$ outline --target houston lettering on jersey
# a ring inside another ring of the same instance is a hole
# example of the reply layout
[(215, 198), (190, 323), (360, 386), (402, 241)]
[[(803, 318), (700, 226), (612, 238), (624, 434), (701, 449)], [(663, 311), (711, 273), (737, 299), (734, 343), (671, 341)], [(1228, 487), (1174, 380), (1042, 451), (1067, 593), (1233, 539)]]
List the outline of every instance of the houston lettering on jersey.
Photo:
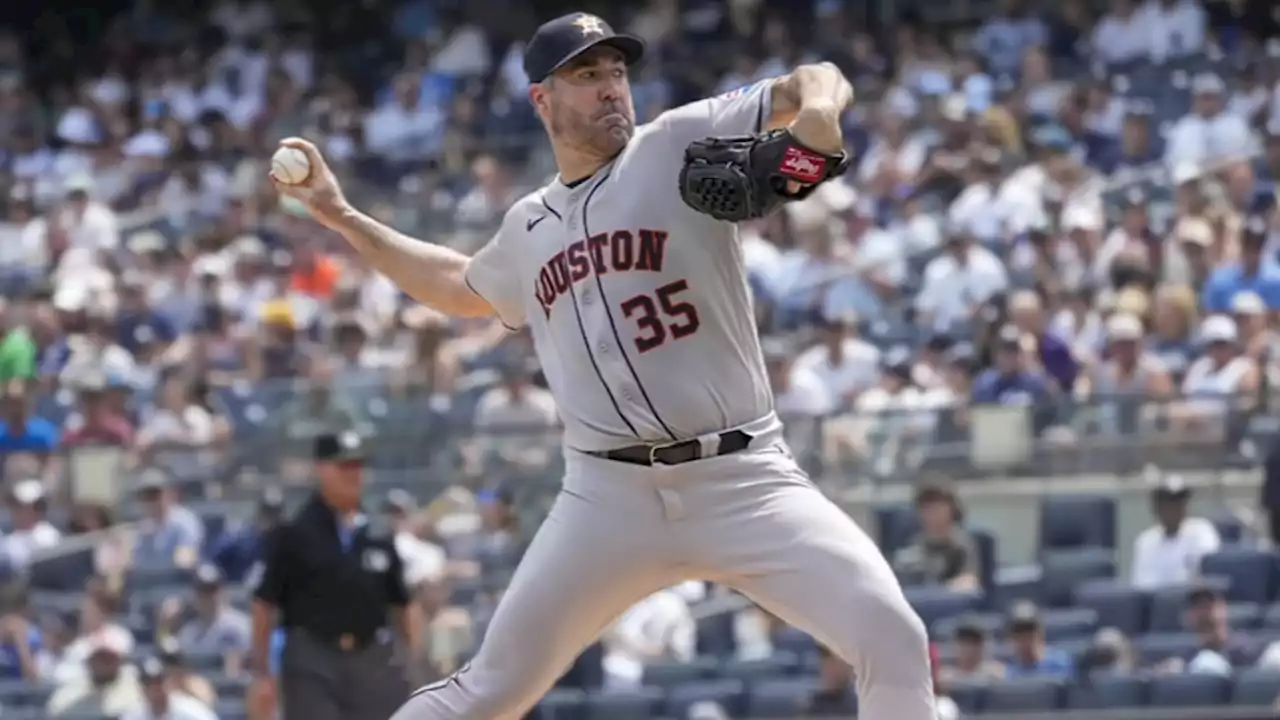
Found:
[(535, 285), (535, 296), (549, 319), (555, 301), (568, 292), (571, 284), (575, 284), (592, 275), (604, 276), (611, 272), (645, 271), (662, 272), (668, 232), (656, 230), (641, 229), (636, 231), (620, 230), (597, 234), (571, 244), (566, 250), (556, 253), (541, 269)]

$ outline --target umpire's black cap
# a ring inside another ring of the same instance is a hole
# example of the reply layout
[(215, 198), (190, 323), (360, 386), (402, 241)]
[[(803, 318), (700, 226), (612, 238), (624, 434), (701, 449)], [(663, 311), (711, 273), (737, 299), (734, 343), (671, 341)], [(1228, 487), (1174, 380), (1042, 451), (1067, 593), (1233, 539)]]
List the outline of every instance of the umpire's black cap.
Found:
[(539, 26), (525, 49), (524, 60), (524, 70), (531, 83), (539, 83), (590, 49), (599, 45), (607, 45), (621, 52), (628, 66), (641, 60), (646, 46), (641, 39), (631, 35), (615, 33), (609, 24), (599, 17), (586, 13), (573, 13), (553, 19)]
[(314, 460), (318, 462), (326, 461), (341, 462), (350, 462), (361, 461), (365, 458), (364, 438), (357, 432), (352, 430), (337, 432), (326, 432), (319, 435), (316, 439), (314, 445)]

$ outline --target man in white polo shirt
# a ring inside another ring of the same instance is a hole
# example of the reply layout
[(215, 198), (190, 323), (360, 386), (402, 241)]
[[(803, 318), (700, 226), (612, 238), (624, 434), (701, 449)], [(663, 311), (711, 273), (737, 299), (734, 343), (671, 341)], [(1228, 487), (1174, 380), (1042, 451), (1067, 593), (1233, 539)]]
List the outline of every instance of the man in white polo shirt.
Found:
[(1157, 523), (1140, 533), (1135, 542), (1133, 558), (1132, 582), (1135, 587), (1142, 589), (1154, 589), (1188, 584), (1198, 576), (1201, 558), (1218, 550), (1222, 542), (1214, 525), (1206, 519), (1187, 516), (1191, 490), (1179, 475), (1165, 475), (1152, 493), (1153, 510)]

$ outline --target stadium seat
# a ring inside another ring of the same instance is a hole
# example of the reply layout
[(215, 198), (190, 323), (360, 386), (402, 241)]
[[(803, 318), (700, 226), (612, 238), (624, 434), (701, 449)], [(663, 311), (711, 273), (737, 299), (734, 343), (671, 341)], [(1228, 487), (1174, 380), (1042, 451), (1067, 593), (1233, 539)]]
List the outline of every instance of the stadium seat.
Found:
[(1266, 668), (1247, 669), (1237, 673), (1231, 695), (1231, 701), (1232, 705), (1249, 706), (1272, 706), (1280, 696), (1280, 669)]
[(747, 716), (755, 718), (782, 718), (799, 716), (805, 710), (813, 693), (820, 685), (816, 677), (796, 677), (759, 681), (750, 686), (747, 703)]
[(546, 694), (537, 706), (541, 720), (585, 720), (585, 702), (586, 694), (583, 690), (561, 688), (552, 690)]
[(1257, 603), (1250, 602), (1230, 603), (1227, 609), (1229, 625), (1233, 628), (1239, 630), (1250, 630), (1260, 626), (1262, 618), (1262, 606)]
[(93, 548), (90, 547), (42, 559), (32, 563), (29, 569), (29, 581), (32, 589), (69, 592), (76, 591), (83, 591), (86, 582), (95, 572)]
[(1220, 705), (1227, 701), (1231, 688), (1230, 678), (1210, 674), (1188, 673), (1186, 674), (1162, 675), (1153, 678), (1150, 682), (1150, 704), (1155, 707), (1204, 707)]
[(646, 665), (643, 672), (643, 685), (668, 688), (684, 683), (713, 678), (719, 666), (719, 660), (713, 657), (700, 657), (689, 663), (676, 661), (651, 663)]
[(1196, 635), (1189, 633), (1153, 633), (1133, 638), (1133, 648), (1138, 654), (1143, 665), (1151, 665), (1175, 656), (1186, 656), (1198, 646)]
[(721, 679), (719, 680), (695, 681), (683, 684), (671, 689), (667, 705), (667, 713), (676, 717), (685, 717), (688, 713), (689, 707), (695, 703), (703, 701), (711, 701), (718, 704), (732, 717), (740, 715), (744, 712), (746, 703), (746, 686), (741, 680)]
[(1227, 510), (1210, 515), (1209, 519), (1215, 527), (1223, 544), (1227, 546), (1234, 545), (1241, 542), (1245, 533), (1245, 524), (1237, 514)]
[(1264, 608), (1262, 616), (1262, 625), (1265, 629), (1274, 630), (1280, 630), (1280, 603), (1274, 603)]
[(1074, 593), (1075, 605), (1093, 610), (1097, 613), (1099, 627), (1113, 627), (1131, 636), (1143, 631), (1147, 625), (1148, 596), (1128, 586), (1121, 581), (1110, 579), (1089, 581), (1080, 586)]
[(948, 642), (953, 638), (956, 628), (963, 624), (972, 624), (982, 629), (990, 636), (999, 636), (1003, 631), (1007, 621), (1005, 613), (991, 612), (985, 613), (973, 613), (953, 616), (940, 619), (934, 623), (931, 629), (931, 637), (937, 642)]
[(1098, 612), (1088, 608), (1062, 608), (1045, 610), (1042, 614), (1041, 619), (1047, 640), (1054, 642), (1090, 635), (1098, 626)]
[(789, 626), (785, 626), (773, 633), (773, 644), (776, 650), (790, 652), (803, 659), (817, 651), (817, 643), (810, 635), (796, 628)]
[(1226, 577), (1228, 581), (1227, 600), (1238, 602), (1266, 603), (1273, 597), (1276, 584), (1276, 556), (1272, 552), (1240, 547), (1223, 549), (1203, 558), (1201, 565), (1201, 574)]
[(951, 698), (965, 716), (981, 713), (984, 709), (987, 686), (985, 682), (958, 681), (952, 683), (948, 690)]
[(247, 716), (247, 711), (243, 700), (230, 700), (218, 702), (215, 707), (216, 717), (220, 720), (246, 720)]
[(1141, 707), (1148, 703), (1148, 687), (1145, 679), (1128, 675), (1101, 674), (1079, 680), (1067, 687), (1066, 704), (1067, 709), (1095, 709)]
[(986, 692), (984, 712), (1046, 712), (1058, 709), (1062, 706), (1063, 690), (1063, 683), (1057, 679), (1037, 678), (1018, 678), (992, 683)]
[(924, 622), (926, 627), (932, 627), (934, 623), (941, 619), (955, 616), (975, 610), (982, 597), (976, 593), (952, 591), (944, 588), (926, 587), (906, 588), (906, 597)]
[(1076, 588), (1091, 580), (1115, 577), (1114, 551), (1104, 547), (1081, 547), (1072, 549), (1048, 551), (1042, 554), (1041, 596), (1045, 604), (1053, 606), (1068, 605)]
[(733, 654), (736, 649), (736, 642), (734, 634), (734, 615), (730, 613), (719, 613), (706, 618), (699, 619), (697, 623), (697, 652), (701, 655), (727, 656)]
[(2, 680), (0, 684), (0, 707), (6, 708), (43, 707), (48, 698), (54, 690), (56, 686), (40, 683), (31, 683), (21, 680)]
[(800, 660), (793, 652), (779, 651), (765, 658), (748, 660), (728, 659), (720, 666), (718, 673), (721, 678), (738, 679), (748, 683), (763, 679), (778, 678), (794, 674), (800, 666)]
[(655, 687), (646, 687), (628, 691), (605, 691), (588, 694), (583, 705), (583, 720), (647, 720), (662, 709), (666, 696), (664, 689)]
[(1113, 498), (1093, 495), (1046, 496), (1040, 507), (1040, 552), (1088, 547), (1115, 548), (1115, 503)]
[(891, 557), (894, 552), (904, 546), (919, 529), (919, 523), (914, 507), (908, 503), (875, 507), (874, 511), (877, 527), (877, 541), (885, 555)]
[(970, 529), (969, 531), (974, 540), (978, 555), (979, 564), (981, 571), (979, 579), (984, 592), (989, 594), (994, 590), (998, 556), (995, 536), (986, 530), (978, 529)]

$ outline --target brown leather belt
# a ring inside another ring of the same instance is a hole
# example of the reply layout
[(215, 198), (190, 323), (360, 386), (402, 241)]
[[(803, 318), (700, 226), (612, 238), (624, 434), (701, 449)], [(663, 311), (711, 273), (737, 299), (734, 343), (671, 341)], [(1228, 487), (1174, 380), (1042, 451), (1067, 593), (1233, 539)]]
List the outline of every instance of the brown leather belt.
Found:
[[(701, 440), (691, 439), (667, 444), (641, 444), (608, 451), (589, 452), (588, 454), (605, 459), (643, 466), (664, 465), (676, 465), (699, 460), (713, 455), (703, 456)], [(749, 446), (752, 436), (740, 430), (731, 430), (720, 434), (718, 447), (714, 456), (722, 456), (742, 451)]]

